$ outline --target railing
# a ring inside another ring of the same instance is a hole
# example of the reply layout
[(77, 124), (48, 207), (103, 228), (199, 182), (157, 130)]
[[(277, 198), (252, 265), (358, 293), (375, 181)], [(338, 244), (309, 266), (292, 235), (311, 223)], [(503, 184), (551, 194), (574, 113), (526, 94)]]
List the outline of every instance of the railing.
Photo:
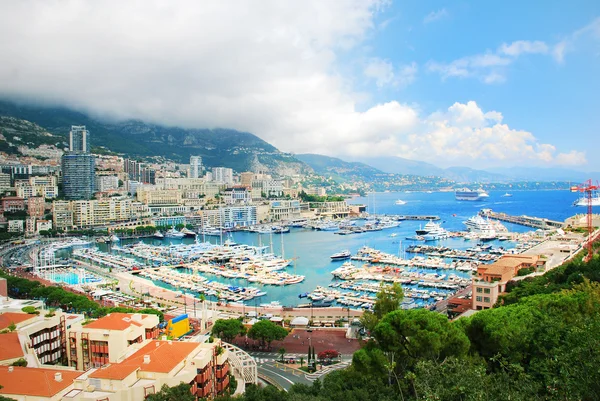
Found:
[(229, 351), (229, 359), (231, 367), (243, 378), (246, 384), (257, 384), (257, 365), (255, 360), (247, 353), (241, 349), (231, 344), (222, 341), (222, 346)]

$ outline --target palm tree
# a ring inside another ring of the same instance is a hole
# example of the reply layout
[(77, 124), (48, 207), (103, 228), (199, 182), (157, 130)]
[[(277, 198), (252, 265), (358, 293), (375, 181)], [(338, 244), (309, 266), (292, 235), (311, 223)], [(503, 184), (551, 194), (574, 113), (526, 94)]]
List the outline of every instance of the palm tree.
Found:
[(281, 356), (281, 362), (284, 362), (284, 356), (286, 352), (285, 347), (284, 349), (283, 347), (279, 349), (278, 352)]
[(300, 357), (299, 361), (301, 369), (303, 367), (304, 361), (304, 357)]

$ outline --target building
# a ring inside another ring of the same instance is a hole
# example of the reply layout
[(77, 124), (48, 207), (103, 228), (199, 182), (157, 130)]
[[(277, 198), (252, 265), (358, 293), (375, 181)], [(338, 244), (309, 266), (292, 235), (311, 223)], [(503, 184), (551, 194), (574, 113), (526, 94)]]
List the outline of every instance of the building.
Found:
[(69, 135), (69, 152), (89, 153), (90, 151), (89, 131), (87, 130), (85, 126), (72, 126)]
[(216, 344), (208, 344), (192, 342), (166, 341), (153, 340), (146, 343), (130, 356), (119, 362), (89, 371), (87, 376), (82, 376), (74, 380), (75, 390), (68, 394), (63, 400), (79, 401), (105, 399), (112, 401), (133, 401), (142, 400), (150, 394), (158, 392), (163, 385), (174, 386), (183, 382), (191, 385), (191, 391), (199, 398), (212, 398), (225, 392), (229, 386), (230, 367), (228, 361), (228, 351)]
[(202, 160), (201, 156), (191, 156), (190, 159), (190, 171), (189, 178), (200, 178), (202, 174)]
[(310, 208), (314, 210), (318, 215), (324, 216), (332, 218), (343, 218), (347, 217), (350, 213), (350, 208), (346, 201), (338, 201), (334, 202), (310, 202)]
[(137, 221), (149, 217), (151, 213), (148, 207), (140, 202), (136, 202), (128, 198), (122, 198), (113, 197), (95, 200), (83, 201), (57, 201), (53, 202), (53, 224), (56, 229), (87, 228), (113, 225)]
[(27, 201), (27, 211), (29, 216), (41, 218), (45, 215), (45, 201), (44, 197), (30, 197)]
[(0, 395), (19, 401), (56, 401), (65, 400), (65, 395), (72, 391), (74, 387), (74, 380), (84, 374), (84, 372), (60, 369), (12, 366), (0, 366), (0, 382), (3, 386), (0, 390)]
[(221, 207), (219, 211), (221, 223), (221, 227), (227, 228), (242, 227), (248, 227), (257, 224), (257, 210), (256, 206), (229, 206), (227, 207)]
[(254, 179), (252, 182), (252, 189), (260, 189), (262, 197), (279, 197), (283, 196), (283, 182), (279, 180), (275, 180), (268, 178), (264, 179)]
[(58, 196), (58, 181), (56, 176), (31, 176), (28, 180), (24, 181), (20, 180), (15, 182), (15, 189), (18, 196), (27, 199), (31, 197), (41, 197), (51, 199)]
[(5, 212), (10, 212), (21, 211), (25, 210), (25, 202), (23, 198), (19, 197), (12, 196), (8, 196), (1, 199), (2, 209)]
[(99, 367), (111, 363), (116, 363), (125, 356), (132, 344), (140, 343), (147, 339), (152, 339), (157, 337), (159, 333), (159, 321), (158, 316), (149, 314), (112, 313), (85, 325), (79, 323), (72, 326), (68, 333), (68, 365), (79, 370), (86, 370), (93, 367)]
[(12, 324), (16, 324), (16, 330), (22, 338), (25, 338), (24, 347), (27, 354), (30, 350), (35, 356), (36, 360), (36, 364), (53, 364), (66, 362), (66, 328), (72, 324), (83, 321), (83, 315), (67, 314), (57, 311), (50, 314), (48, 310), (39, 310), (40, 314), (29, 314), (21, 312), (5, 312), (0, 315), (0, 330), (4, 330)]
[(240, 185), (250, 188), (252, 187), (252, 183), (255, 175), (253, 172), (242, 172), (240, 175)]
[(18, 233), (20, 232), (24, 232), (24, 220), (9, 220), (8, 223), (8, 232), (14, 232)]
[(84, 153), (65, 153), (62, 157), (63, 189), (64, 195), (66, 199), (91, 199), (95, 191), (95, 158), (93, 155)]
[(39, 234), (41, 230), (42, 231), (47, 231), (52, 230), (53, 225), (51, 220), (37, 220), (36, 223), (36, 233)]
[(5, 173), (0, 172), (0, 192), (6, 191), (10, 189), (11, 187), (11, 174)]
[(225, 189), (222, 193), (224, 202), (229, 205), (238, 204), (247, 204), (252, 202), (252, 196), (251, 192), (248, 188), (243, 186), (233, 187)]
[(180, 190), (176, 189), (168, 189), (146, 188), (138, 188), (137, 193), (137, 200), (147, 205), (177, 205), (181, 204), (182, 200), (182, 194)]
[(153, 169), (143, 166), (143, 164), (134, 160), (128, 159), (124, 159), (123, 164), (123, 170), (128, 176), (130, 180), (137, 181), (141, 183), (148, 184), (156, 184), (156, 173)]
[(213, 181), (214, 181), (218, 183), (229, 184), (233, 184), (233, 171), (231, 168), (221, 167), (215, 167), (212, 169)]
[(112, 190), (115, 190), (119, 188), (119, 178), (115, 175), (96, 175), (96, 191), (100, 192), (104, 192)]
[(507, 283), (518, 274), (520, 269), (533, 267), (537, 268), (543, 266), (545, 262), (537, 255), (505, 255), (495, 262), (489, 265), (482, 265), (477, 268), (477, 278), (473, 280), (472, 287), (472, 298), (473, 304), (472, 308), (477, 310), (488, 309), (495, 305), (500, 294), (505, 291)]
[(291, 220), (297, 219), (301, 218), (301, 202), (298, 200), (278, 200), (276, 201), (271, 201), (270, 204), (269, 213), (268, 217), (270, 221)]

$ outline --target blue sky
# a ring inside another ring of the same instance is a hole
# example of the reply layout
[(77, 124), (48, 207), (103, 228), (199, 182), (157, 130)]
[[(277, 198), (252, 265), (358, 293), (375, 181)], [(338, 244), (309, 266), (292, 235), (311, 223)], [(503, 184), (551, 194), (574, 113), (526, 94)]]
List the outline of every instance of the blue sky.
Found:
[[(431, 112), (442, 109), (455, 102), (475, 101), (483, 110), (496, 110), (504, 115), (503, 121), (513, 128), (528, 130), (539, 139), (561, 148), (587, 152), (588, 165), (577, 168), (600, 170), (597, 158), (590, 150), (600, 146), (600, 21), (600, 1), (508, 1), (498, 2), (476, 1), (405, 1), (393, 3), (376, 17), (373, 37), (360, 50), (366, 58), (375, 57), (389, 61), (395, 66), (416, 64), (418, 70), (411, 84), (378, 86), (371, 81), (361, 81), (361, 86), (371, 93), (375, 103), (393, 100), (418, 104), (424, 111)], [(498, 80), (488, 84), (476, 71), (469, 77), (444, 76), (428, 67), (433, 63), (447, 64), (465, 57), (487, 54), (498, 54), (498, 47), (518, 41), (543, 41), (548, 47), (548, 53), (552, 53), (552, 47), (596, 21), (596, 31), (582, 34), (570, 44), (561, 63), (551, 54), (521, 54), (505, 66), (482, 69), (481, 75), (497, 71)]]
[(101, 2), (81, 0), (24, 0), (0, 3), (0, 37), (10, 39), (0, 41), (0, 96), (30, 102), (61, 105), (112, 119), (136, 118), (153, 123), (192, 128), (226, 127), (253, 133), (284, 151), (295, 153), (317, 153), (355, 160), (366, 157), (393, 156), (426, 161), (443, 167), (462, 166), (477, 168), (504, 166), (561, 167), (600, 172), (600, 160), (593, 149), (599, 148), (600, 1), (502, 1), (276, 0), (199, 2), (195, 0), (161, 1), (108, 0)]

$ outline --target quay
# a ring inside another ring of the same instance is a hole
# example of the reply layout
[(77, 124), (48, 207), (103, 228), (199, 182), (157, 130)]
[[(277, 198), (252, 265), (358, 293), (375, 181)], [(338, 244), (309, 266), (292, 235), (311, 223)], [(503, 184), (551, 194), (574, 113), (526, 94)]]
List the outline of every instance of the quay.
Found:
[(544, 229), (561, 228), (564, 226), (564, 222), (550, 220), (545, 218), (533, 217), (524, 215), (520, 216), (515, 216), (504, 213), (498, 212), (494, 212), (490, 209), (484, 209), (479, 212), (480, 216), (486, 217), (497, 220), (521, 225), (538, 229)]

